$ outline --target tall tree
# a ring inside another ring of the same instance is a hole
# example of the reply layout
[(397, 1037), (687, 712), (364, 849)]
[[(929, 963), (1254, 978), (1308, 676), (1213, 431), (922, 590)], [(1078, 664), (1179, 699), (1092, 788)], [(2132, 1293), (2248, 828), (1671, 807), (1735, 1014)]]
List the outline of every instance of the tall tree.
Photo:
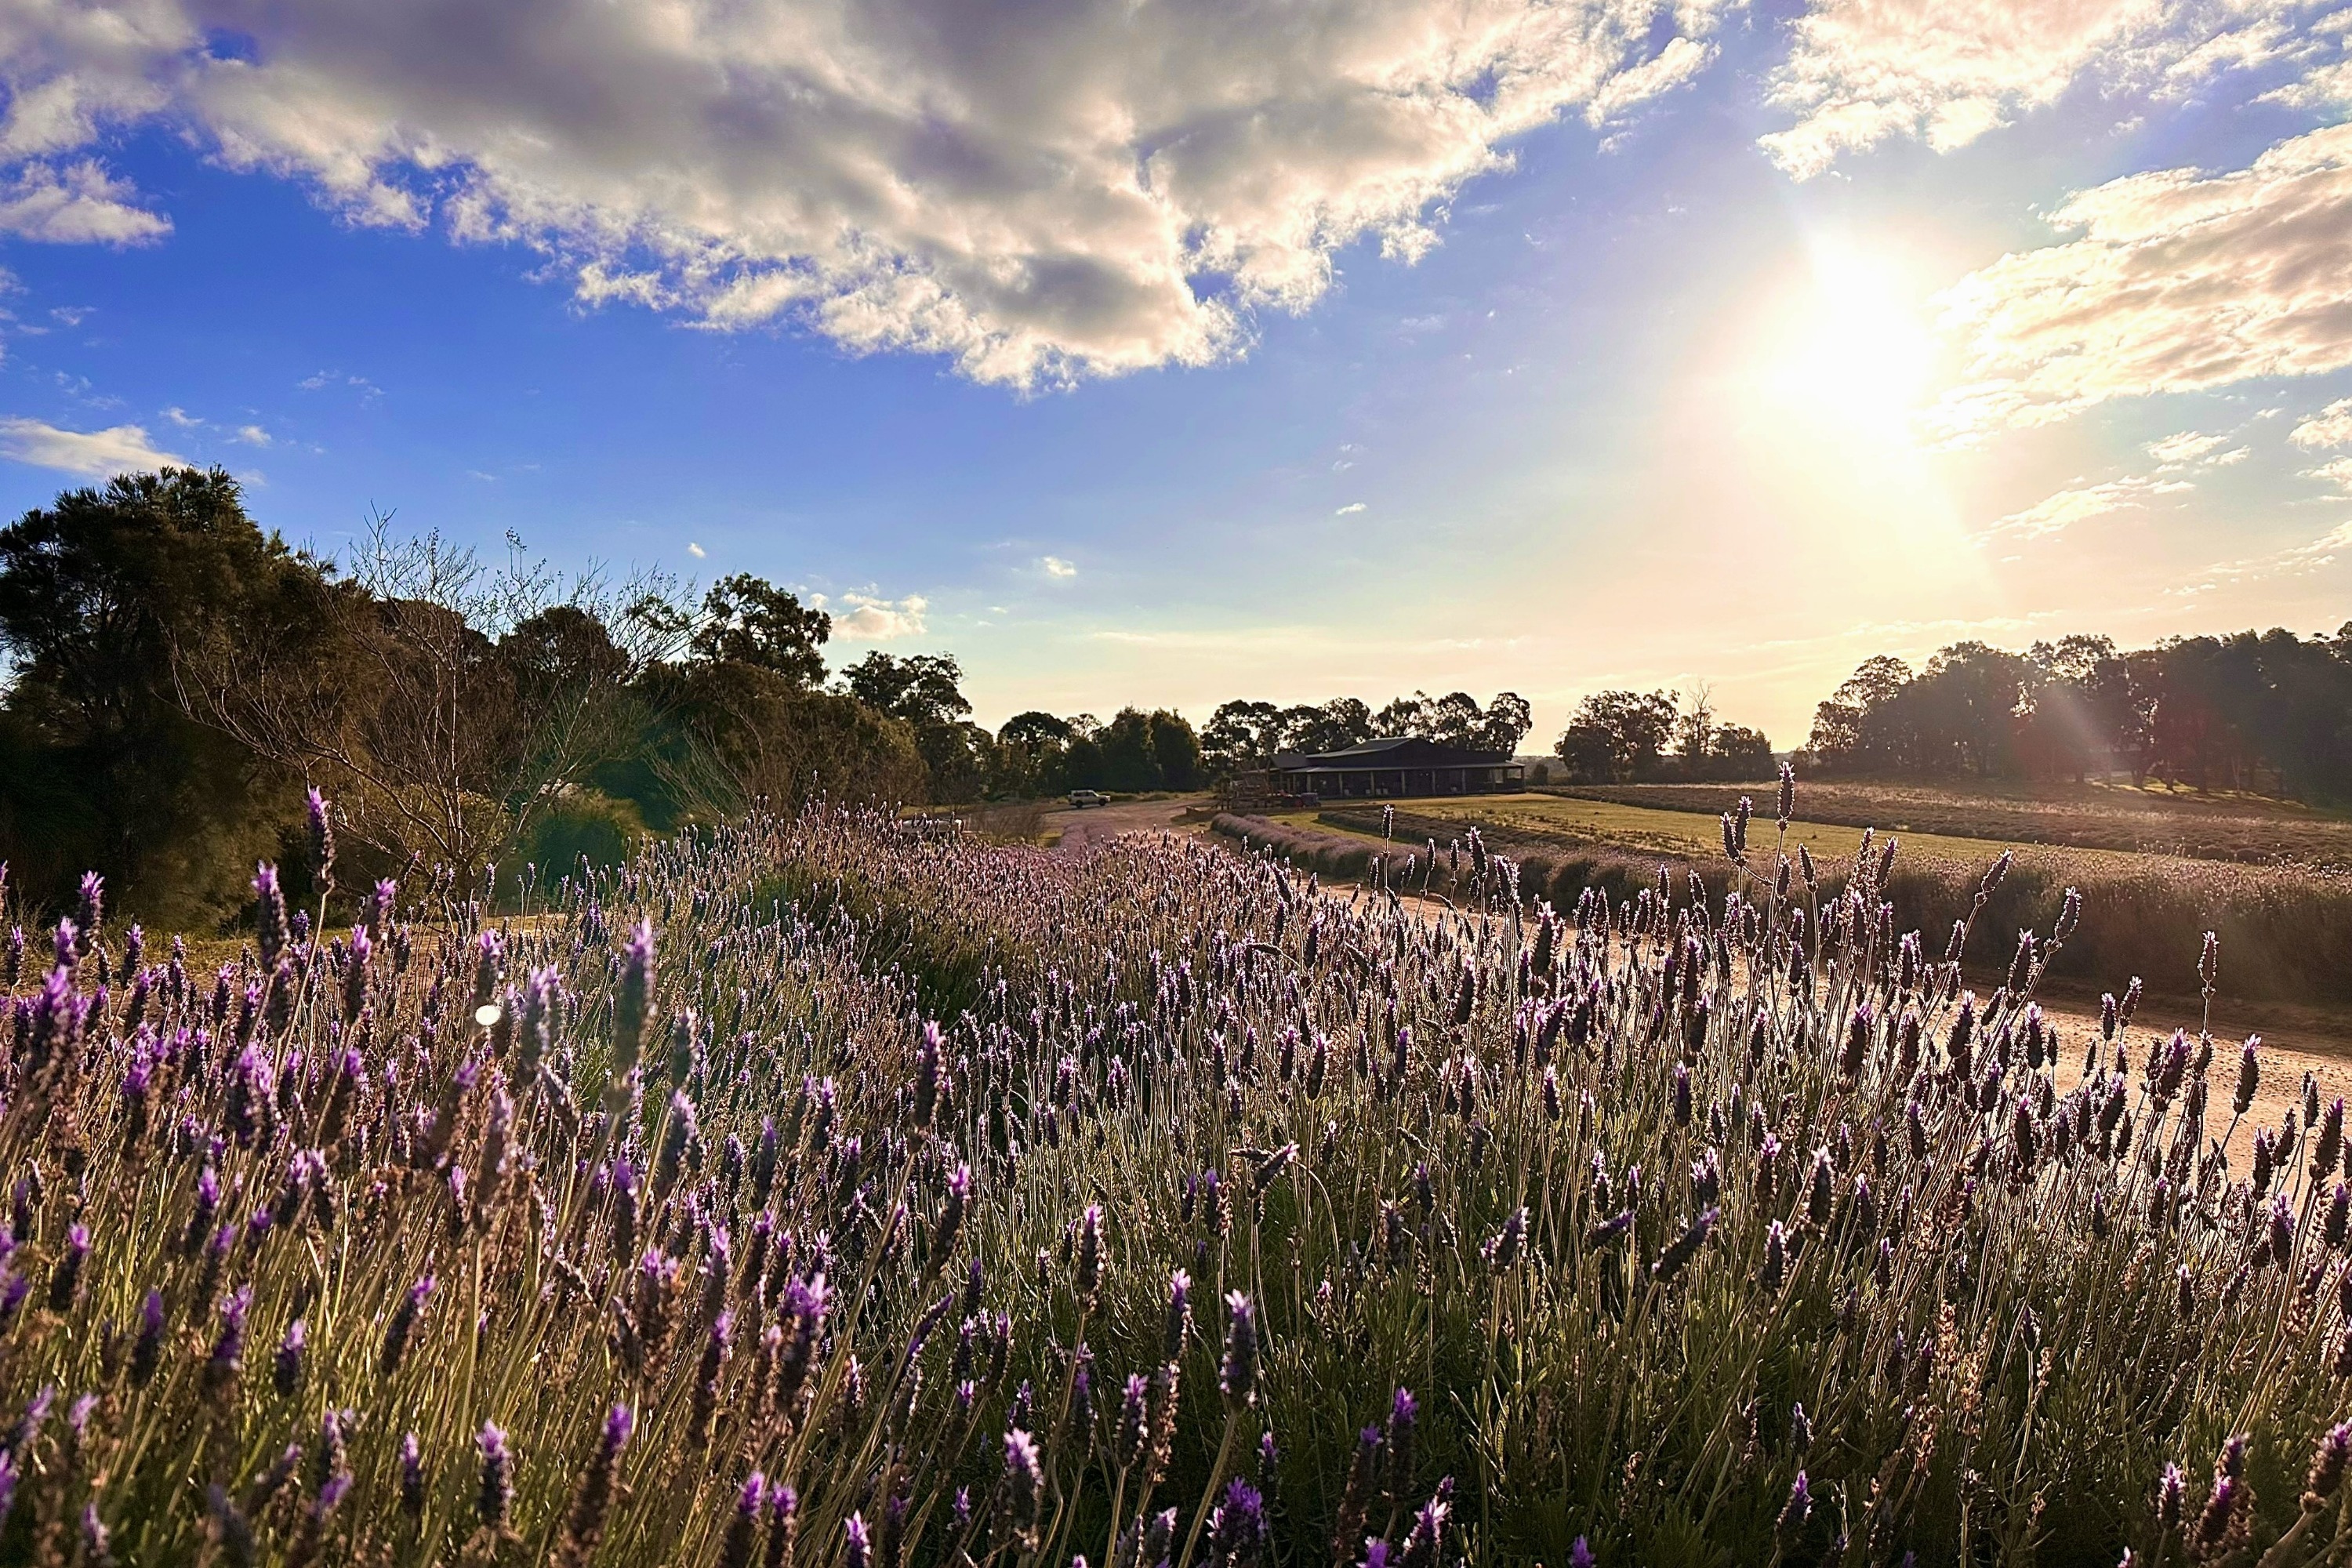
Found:
[(67, 492), (0, 531), (0, 646), (11, 668), (0, 771), (0, 852), (36, 897), (62, 898), (66, 879), (88, 866), (105, 873), (119, 907), (187, 923), (240, 901), (252, 858), (272, 846), (285, 781), (235, 742), (192, 721), (178, 703), (173, 662), (179, 648), (260, 640), (315, 658), (320, 604), (331, 593), (318, 563), (257, 528), (246, 513), (237, 482), (225, 471), (173, 468)]
[(179, 680), (187, 709), (289, 773), (315, 781), (336, 800), (347, 837), (373, 847), (395, 868), (443, 864), (470, 876), (485, 864), (503, 861), (548, 810), (640, 742), (651, 687), (639, 678), (677, 652), (688, 618), (658, 576), (641, 577), (615, 591), (595, 574), (567, 578), (534, 560), (511, 535), (507, 561), (494, 567), (435, 532), (403, 538), (381, 517), (352, 548), (344, 578), (318, 598), (323, 636), (312, 649), (266, 639), (222, 638), (181, 649)]
[(1556, 753), (1567, 766), (1571, 777), (1586, 782), (1616, 782), (1641, 776), (1654, 770), (1673, 735), (1678, 709), (1673, 693), (1663, 691), (1643, 693), (1615, 689), (1584, 698), (1557, 743)]
[(694, 658), (704, 663), (731, 662), (768, 669), (801, 688), (814, 687), (824, 680), (825, 669), (822, 649), (830, 637), (831, 618), (824, 611), (803, 605), (795, 595), (751, 574), (739, 574), (721, 578), (705, 593), (701, 621), (692, 637)]

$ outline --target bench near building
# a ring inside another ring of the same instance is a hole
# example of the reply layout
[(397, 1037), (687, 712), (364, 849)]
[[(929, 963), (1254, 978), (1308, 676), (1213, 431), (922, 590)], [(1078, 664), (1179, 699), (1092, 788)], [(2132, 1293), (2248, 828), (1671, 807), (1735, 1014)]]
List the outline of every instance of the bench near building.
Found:
[(1243, 809), (1280, 800), (1311, 804), (1328, 799), (1430, 796), (1517, 790), (1524, 785), (1524, 766), (1507, 754), (1477, 752), (1416, 737), (1373, 740), (1338, 751), (1314, 754), (1277, 753), (1268, 768), (1236, 774), (1230, 783), (1234, 805)]

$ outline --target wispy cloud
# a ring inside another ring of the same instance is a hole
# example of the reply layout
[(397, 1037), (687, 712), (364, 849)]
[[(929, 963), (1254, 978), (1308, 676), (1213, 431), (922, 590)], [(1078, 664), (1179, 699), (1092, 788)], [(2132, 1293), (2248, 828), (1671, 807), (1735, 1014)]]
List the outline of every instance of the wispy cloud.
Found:
[(1795, 124), (1759, 139), (1769, 156), (1799, 179), (1820, 174), (1844, 154), (1895, 138), (1916, 138), (1942, 152), (1964, 146), (2030, 110), (2049, 106), (2080, 79), (2134, 82), (2157, 91), (2184, 92), (2226, 70), (2254, 68), (2307, 47), (2290, 21), (2291, 6), (2271, 0), (2217, 5), (2192, 0), (1817, 0), (1790, 25), (1794, 47), (1769, 81), (1772, 104), (1796, 115)]
[(2243, 169), (2214, 175), (2184, 167), (2131, 175), (2076, 195), (2056, 210), (2053, 222), (2081, 237), (2007, 256), (1965, 279), (1946, 295), (1948, 327), (1964, 342), (1972, 378), (1945, 399), (1937, 422), (1961, 438), (1996, 426), (2047, 424), (2113, 398), (2208, 390), (2258, 377), (2313, 375), (2352, 365), (2352, 312), (2346, 311), (2341, 282), (2352, 256), (2352, 123), (2282, 141)]
[(2170, 597), (2190, 597), (2269, 578), (2313, 573), (2333, 565), (2341, 558), (2352, 552), (2352, 521), (2338, 525), (2313, 541), (2267, 554), (2210, 565), (2189, 584), (2166, 591)]
[(1985, 538), (2010, 536), (2029, 539), (2055, 534), (2075, 524), (2121, 510), (2141, 508), (2150, 497), (2189, 490), (2195, 488), (2189, 481), (2158, 479), (2149, 476), (2133, 476), (2097, 484), (2064, 489), (2027, 509), (2003, 517), (1986, 532)]
[(256, 424), (247, 424), (238, 427), (233, 438), (240, 443), (258, 447), (268, 447), (273, 445), (273, 438), (267, 430)]
[(689, 554), (698, 559), (707, 558), (707, 552), (698, 542), (688, 542), (687, 548)]
[(37, 419), (0, 416), (0, 453), (19, 463), (94, 478), (166, 466), (190, 466), (185, 458), (153, 447), (143, 426), (127, 424), (89, 432), (69, 431)]
[(1050, 579), (1064, 580), (1074, 578), (1077, 574), (1077, 568), (1071, 561), (1053, 555), (1040, 557), (1037, 565)]
[(2229, 447), (2231, 437), (2184, 430), (2147, 444), (2144, 448), (2163, 469), (2231, 466), (2243, 460), (2250, 453), (2245, 447)]
[(1343, 505), (1336, 509), (1334, 516), (1346, 516), (1363, 512), (1368, 510), (1368, 503), (1360, 500)]

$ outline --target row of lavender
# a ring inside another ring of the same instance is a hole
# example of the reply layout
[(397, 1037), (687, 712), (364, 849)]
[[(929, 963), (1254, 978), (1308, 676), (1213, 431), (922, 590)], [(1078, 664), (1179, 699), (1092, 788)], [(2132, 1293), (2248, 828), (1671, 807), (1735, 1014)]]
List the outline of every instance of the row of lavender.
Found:
[(11, 1198), (0, 1280), (0, 1561), (915, 1564), (1838, 1562), (2322, 1561), (2345, 1552), (2352, 1310), (2342, 1109), (2306, 1092), (2282, 1126), (2246, 1127), (2260, 1054), (2135, 1034), (2128, 993), (2095, 1039), (2059, 1039), (2029, 997), (2077, 915), (2021, 943), (2006, 982), (1982, 999), (1888, 914), (1873, 855), (1828, 904), (1728, 822), (1730, 901), (1668, 882), (1618, 906), (1519, 907), (1511, 868), (1468, 846), (1475, 899), (1440, 918), (1188, 840), (1123, 839), (1076, 858), (915, 833), (879, 815), (821, 810), (681, 839), (523, 918), (379, 887), (333, 935), (258, 878), (259, 927), (242, 959), (206, 974), (106, 923), (99, 887), (24, 960), (0, 1133)]

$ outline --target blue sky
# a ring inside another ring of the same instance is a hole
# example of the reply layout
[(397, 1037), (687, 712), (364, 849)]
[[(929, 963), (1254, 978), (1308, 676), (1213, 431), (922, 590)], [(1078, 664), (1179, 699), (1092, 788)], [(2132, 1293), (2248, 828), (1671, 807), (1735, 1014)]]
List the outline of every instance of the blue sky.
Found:
[(756, 573), (824, 598), (841, 619), (835, 652), (953, 650), (982, 717), (1161, 704), (1512, 688), (1536, 701), (1538, 741), (1602, 685), (1710, 686), (1720, 711), (1797, 744), (1812, 704), (1865, 654), (2104, 630), (2125, 641), (2254, 625), (2330, 630), (2352, 616), (2352, 131), (2345, 131), (2347, 12), (2268, 4), (1822, 0), (1811, 7), (1609, 0), (986, 6), (883, 0), (856, 9), (532, 0), (493, 20), (441, 4), (324, 1), (299, 15), (230, 0), (53, 1), (0, 21), (0, 506), (17, 511), (87, 478), (167, 456), (231, 468), (264, 524), (331, 552), (372, 508), (492, 549), (509, 530), (560, 565)]

